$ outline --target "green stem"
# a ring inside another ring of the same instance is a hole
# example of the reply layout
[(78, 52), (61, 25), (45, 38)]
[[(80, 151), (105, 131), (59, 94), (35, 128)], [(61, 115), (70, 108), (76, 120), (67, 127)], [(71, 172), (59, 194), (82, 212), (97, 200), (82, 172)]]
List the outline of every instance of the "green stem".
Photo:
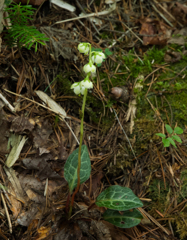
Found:
[(72, 210), (73, 205), (75, 196), (78, 191), (79, 191), (80, 183), (80, 176), (81, 160), (81, 150), (83, 139), (83, 127), (84, 117), (84, 113), (86, 101), (87, 93), (87, 89), (85, 89), (83, 100), (82, 111), (81, 121), (80, 132), (80, 140), (78, 156), (78, 160), (77, 177), (77, 186), (75, 190), (75, 191), (72, 196), (70, 208), (69, 213), (69, 217), (71, 216)]
[(90, 43), (89, 48), (90, 48), (89, 55), (89, 63), (91, 60), (91, 45)]

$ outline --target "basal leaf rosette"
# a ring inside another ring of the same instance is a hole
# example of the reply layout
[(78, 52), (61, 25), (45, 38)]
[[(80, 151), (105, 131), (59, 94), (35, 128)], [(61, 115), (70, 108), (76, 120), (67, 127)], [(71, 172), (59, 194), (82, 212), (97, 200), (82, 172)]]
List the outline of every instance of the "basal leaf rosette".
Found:
[(106, 207), (110, 209), (121, 211), (125, 211), (131, 209), (141, 207), (143, 206), (143, 204), (140, 199), (136, 196), (130, 188), (124, 187), (117, 185), (113, 185), (115, 186), (111, 186), (102, 192), (97, 198), (95, 204), (100, 207)]
[(139, 224), (140, 223), (142, 218), (143, 218), (140, 212), (136, 209), (124, 211), (119, 211), (121, 212), (114, 210), (108, 209), (104, 212), (103, 217), (104, 220), (109, 222), (118, 227), (123, 228), (130, 228), (135, 226)]

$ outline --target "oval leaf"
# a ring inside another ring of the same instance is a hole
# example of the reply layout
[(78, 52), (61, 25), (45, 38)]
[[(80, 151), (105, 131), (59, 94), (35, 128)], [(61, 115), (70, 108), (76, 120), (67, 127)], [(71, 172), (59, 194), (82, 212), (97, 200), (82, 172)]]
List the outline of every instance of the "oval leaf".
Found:
[(171, 144), (175, 147), (176, 147), (176, 145), (173, 139), (169, 137), (170, 138), (167, 138)]
[(173, 139), (178, 142), (181, 143), (182, 143), (182, 141), (180, 137), (176, 135), (173, 135), (172, 138)]
[(133, 209), (133, 211), (124, 211), (119, 213), (119, 212), (114, 210), (108, 209), (107, 209), (103, 215), (104, 220), (109, 222), (118, 227), (123, 228), (130, 228), (135, 226), (139, 224), (142, 218), (143, 218), (141, 214), (137, 209)]
[(182, 134), (183, 133), (183, 129), (179, 128), (181, 127), (177, 127), (174, 129), (174, 133), (178, 134)]
[(168, 133), (171, 134), (172, 134), (173, 130), (168, 124), (165, 124), (165, 127)]
[(160, 133), (156, 133), (158, 134), (154, 134), (160, 137), (165, 138), (166, 136), (167, 135)]
[(134, 194), (132, 190), (126, 187), (123, 187), (116, 185), (112, 186), (111, 186), (102, 192), (97, 198), (95, 204), (100, 207), (106, 207), (110, 209), (121, 211), (125, 211), (134, 208), (142, 207), (143, 205), (143, 204), (138, 197)]
[(169, 147), (170, 145), (170, 141), (168, 139), (162, 138), (162, 141), (164, 145), (164, 147)]
[[(64, 169), (64, 177), (68, 183), (70, 191), (71, 193), (73, 190), (77, 185), (77, 177), (78, 159), (78, 154), (79, 148), (77, 148), (68, 158), (65, 164)], [(85, 181), (89, 179), (91, 171), (91, 164), (88, 150), (86, 145), (82, 145), (81, 152), (81, 161), (80, 178), (80, 182), (81, 184), (85, 182)]]

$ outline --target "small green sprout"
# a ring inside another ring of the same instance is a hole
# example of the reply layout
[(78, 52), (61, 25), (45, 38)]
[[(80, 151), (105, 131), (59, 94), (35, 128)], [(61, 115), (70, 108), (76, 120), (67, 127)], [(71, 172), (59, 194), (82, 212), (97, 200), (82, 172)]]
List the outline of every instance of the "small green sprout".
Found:
[(168, 132), (169, 136), (170, 137), (166, 138), (166, 135), (161, 133), (157, 133), (156, 135), (161, 137), (162, 139), (162, 140), (164, 147), (169, 147), (171, 143), (176, 149), (176, 147), (175, 141), (176, 141), (180, 143), (182, 143), (182, 142), (181, 138), (177, 135), (175, 134), (182, 134), (183, 132), (183, 130), (179, 127), (174, 128), (174, 130), (167, 124), (165, 124), (166, 131)]

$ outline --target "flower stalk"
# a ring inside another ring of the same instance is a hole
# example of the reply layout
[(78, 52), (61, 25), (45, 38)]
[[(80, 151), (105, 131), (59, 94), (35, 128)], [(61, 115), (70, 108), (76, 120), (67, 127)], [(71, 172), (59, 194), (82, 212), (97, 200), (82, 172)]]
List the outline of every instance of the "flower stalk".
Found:
[(88, 94), (88, 89), (92, 89), (93, 88), (93, 84), (89, 79), (91, 74), (96, 72), (96, 66), (92, 63), (100, 64), (105, 59), (105, 55), (103, 53), (99, 52), (92, 52), (91, 49), (91, 44), (89, 43), (80, 43), (78, 46), (78, 50), (86, 55), (89, 53), (89, 62), (83, 67), (83, 71), (87, 74), (86, 75), (85, 79), (80, 82), (76, 82), (72, 84), (71, 89), (73, 89), (75, 94), (79, 95), (83, 94), (83, 101), (81, 115), (80, 137), (80, 141), (78, 154), (78, 158), (77, 177), (77, 185), (75, 190), (72, 196), (69, 211), (69, 218), (70, 218), (72, 211), (75, 196), (79, 190), (80, 186), (80, 180), (81, 160), (81, 151), (83, 139), (83, 130), (84, 114), (86, 102), (87, 92)]
[(79, 190), (80, 186), (80, 176), (81, 160), (81, 151), (83, 139), (83, 130), (84, 114), (86, 101), (87, 93), (87, 88), (84, 93), (83, 100), (82, 110), (81, 115), (82, 115), (81, 118), (80, 135), (80, 140), (78, 156), (78, 160), (77, 177), (77, 186), (72, 196), (70, 208), (69, 213), (69, 218), (71, 215), (72, 209), (74, 201), (75, 196)]

